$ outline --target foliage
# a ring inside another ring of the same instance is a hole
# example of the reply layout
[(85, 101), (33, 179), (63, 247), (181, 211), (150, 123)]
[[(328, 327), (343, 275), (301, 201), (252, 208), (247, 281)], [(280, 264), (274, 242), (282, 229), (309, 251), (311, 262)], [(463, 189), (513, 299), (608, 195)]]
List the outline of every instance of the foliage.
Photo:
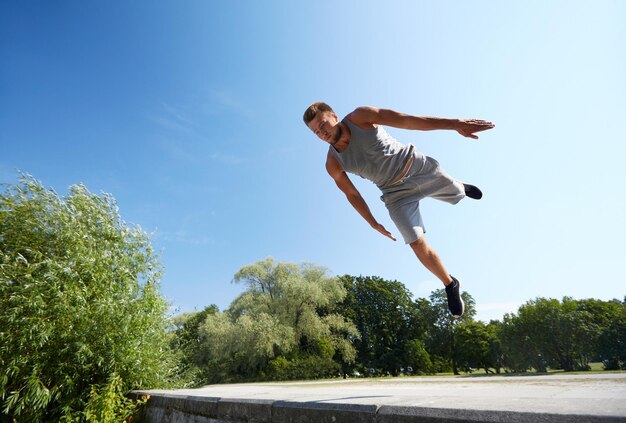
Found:
[[(619, 321), (619, 314), (623, 307), (618, 301), (576, 300), (566, 297), (561, 301), (554, 299), (539, 298), (529, 301), (520, 307), (517, 314), (505, 315), (502, 330), (502, 341), (505, 365), (516, 371), (522, 371), (531, 368), (545, 372), (548, 366), (566, 371), (581, 370), (588, 370), (590, 359), (603, 353), (608, 361), (615, 358), (619, 361), (620, 354), (611, 347), (620, 343), (620, 326), (613, 323)], [(621, 342), (624, 342), (624, 326), (621, 330)], [(609, 337), (614, 340), (608, 342)]]
[(197, 365), (202, 359), (203, 351), (201, 347), (201, 341), (200, 328), (208, 316), (216, 314), (220, 311), (216, 305), (211, 305), (204, 308), (202, 311), (182, 314), (174, 317), (173, 322), (175, 329), (174, 335), (171, 342), (171, 349), (178, 352), (179, 360), (179, 364), (176, 374), (176, 385), (182, 387), (196, 387), (201, 385), (207, 381), (210, 377), (203, 369)]
[(306, 355), (302, 357), (298, 357), (288, 360), (284, 357), (280, 356), (269, 362), (267, 372), (268, 378), (274, 380), (296, 380), (315, 379), (335, 377), (340, 373), (340, 364), (330, 358), (312, 355)]
[(324, 377), (338, 373), (338, 365), (332, 360), (335, 356), (347, 362), (354, 361), (355, 351), (349, 340), (359, 335), (351, 322), (335, 311), (336, 305), (344, 299), (346, 292), (336, 278), (329, 277), (326, 269), (310, 264), (277, 263), (269, 258), (242, 268), (235, 276), (234, 281), (247, 284), (247, 290), (232, 302), (229, 308), (222, 313), (208, 313), (198, 327), (199, 343), (195, 363), (207, 375), (210, 382), (219, 382), (260, 379)]
[(281, 324), (276, 317), (265, 313), (259, 313), (253, 316), (243, 315), (233, 321), (228, 314), (219, 313), (208, 317), (201, 329), (201, 340), (205, 355), (216, 364), (221, 363), (227, 373), (246, 378), (253, 378), (261, 372), (269, 360), (276, 356), (280, 352), (289, 352), (294, 346), (293, 328)]
[(485, 362), (485, 368), (486, 373), (489, 373), (489, 368), (495, 369), (495, 372), (499, 374), (504, 366), (503, 359), (503, 351), (501, 333), (502, 335), (502, 322), (496, 320), (492, 320), (487, 325), (487, 329), (489, 346)]
[[(401, 368), (406, 368), (418, 362), (417, 368), (424, 372), (430, 371), (429, 359), (419, 347), (421, 338), (425, 330), (425, 326), (416, 304), (412, 301), (410, 293), (402, 283), (395, 281), (388, 281), (378, 277), (353, 277), (345, 274), (341, 279), (348, 293), (342, 307), (344, 315), (354, 321), (362, 337), (353, 340), (361, 370), (373, 368), (379, 373), (399, 374)], [(411, 356), (409, 352), (414, 352), (417, 356)], [(407, 350), (407, 345), (412, 346)]]
[(111, 396), (120, 399), (121, 393), (135, 388), (160, 386), (164, 381), (170, 362), (167, 345), (166, 305), (159, 292), (160, 268), (146, 235), (140, 228), (127, 226), (120, 216), (115, 200), (109, 195), (96, 196), (81, 185), (71, 186), (67, 197), (61, 197), (29, 176), (22, 176), (20, 184), (7, 186), (0, 198), (0, 370), (0, 395), (3, 413), (21, 421), (33, 421), (84, 418), (89, 410), (104, 409), (99, 405), (112, 404)]
[(83, 421), (92, 423), (126, 421), (132, 419), (143, 405), (148, 401), (149, 396), (144, 396), (138, 400), (133, 400), (125, 396), (124, 384), (121, 378), (117, 375), (113, 374), (104, 386), (92, 385), (91, 387), (88, 401), (84, 411), (77, 413), (71, 413), (65, 416), (62, 420), (66, 422), (76, 421), (78, 422)]
[[(476, 313), (475, 306), (475, 301), (471, 295), (465, 291), (460, 293), (465, 305), (465, 311), (462, 317), (458, 318), (452, 316), (448, 310), (447, 297), (444, 288), (432, 292), (429, 298), (430, 302), (423, 302), (420, 308), (426, 319), (428, 328), (426, 340), (426, 345), (428, 350), (431, 354), (440, 357), (434, 362), (438, 363), (436, 367), (438, 371), (450, 367), (455, 374), (459, 374), (456, 352), (458, 351), (456, 336), (458, 325), (472, 320)], [(445, 360), (449, 361), (449, 366), (443, 363)]]
[(427, 374), (434, 373), (435, 369), (431, 359), (430, 355), (426, 349), (424, 343), (419, 339), (413, 339), (406, 342), (403, 349), (404, 353), (403, 360), (406, 366), (406, 369), (412, 369), (410, 372), (420, 374)]
[(585, 369), (592, 358), (603, 360), (607, 369), (624, 367), (626, 336), (626, 303), (618, 301), (537, 299), (526, 303), (515, 313), (505, 315), (503, 321), (475, 322), (475, 301), (468, 292), (461, 293), (467, 310), (460, 320), (449, 315), (445, 290), (434, 290), (429, 298), (411, 299), (411, 294), (402, 283), (375, 277), (342, 276), (339, 280), (327, 277), (324, 269), (316, 266), (278, 263), (268, 259), (243, 268), (235, 277), (235, 281), (247, 283), (248, 288), (221, 314), (214, 308), (179, 318), (182, 338), (193, 340), (195, 365), (201, 368), (205, 382), (224, 382), (250, 380), (284, 380), (334, 377), (340, 372), (344, 375), (397, 375), (401, 373), (472, 372), (481, 369), (488, 373), (505, 371), (524, 372), (531, 368), (544, 373), (548, 368)]
[(476, 321), (466, 320), (455, 327), (455, 347), (453, 354), (458, 367), (462, 371), (471, 373), (475, 369), (483, 368), (487, 374), (490, 368), (499, 368), (497, 361), (497, 348), (497, 336), (493, 326), (488, 325), (480, 321)]
[(500, 328), (500, 338), (502, 345), (502, 350), (504, 366), (510, 371), (517, 373), (521, 373), (525, 372), (535, 364), (538, 371), (546, 371), (544, 361), (538, 362), (534, 359), (538, 357), (536, 352), (529, 350), (527, 345), (528, 341), (527, 329), (521, 324), (517, 314), (504, 314), (502, 326)]
[(604, 325), (601, 333), (598, 339), (598, 353), (604, 364), (605, 370), (616, 370), (621, 369), (626, 370), (626, 299), (622, 303), (615, 301), (611, 302), (611, 311), (613, 312), (610, 320)]

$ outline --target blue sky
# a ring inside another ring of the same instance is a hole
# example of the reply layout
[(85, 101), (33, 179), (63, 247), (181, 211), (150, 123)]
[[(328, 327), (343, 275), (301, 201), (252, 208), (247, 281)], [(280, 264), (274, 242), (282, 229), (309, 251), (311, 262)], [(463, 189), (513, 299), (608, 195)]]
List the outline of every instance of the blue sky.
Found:
[[(475, 142), (450, 131), (428, 132), (389, 130), (396, 138), (437, 159), (452, 176), (479, 185), (486, 196), (480, 202), (466, 200), (455, 206), (427, 199), (421, 204), (428, 239), (449, 269), (477, 301), (479, 319), (499, 318), (534, 297), (622, 299), (626, 293), (626, 279), (622, 273), (626, 230), (624, 211), (626, 86), (626, 3), (619, 1), (437, 2), (415, 1), (293, 1), (165, 1), (57, 2), (5, 1), (0, 4), (0, 182), (16, 183), (19, 168), (63, 194), (70, 185), (82, 182), (94, 193), (109, 192), (118, 200), (122, 217), (149, 232), (165, 269), (161, 290), (177, 311), (190, 311), (214, 303), (224, 309), (244, 287), (231, 283), (234, 273), (242, 266), (270, 256), (280, 261), (311, 262), (328, 267), (333, 274), (374, 275), (403, 282), (416, 296), (426, 296), (441, 284), (419, 265), (410, 248), (374, 232), (351, 207), (324, 171), (326, 147), (301, 122), (302, 111), (312, 102), (324, 99), (342, 116), (364, 104), (420, 115), (490, 119), (498, 126)], [(379, 221), (397, 235), (374, 185), (354, 176), (353, 180)]]

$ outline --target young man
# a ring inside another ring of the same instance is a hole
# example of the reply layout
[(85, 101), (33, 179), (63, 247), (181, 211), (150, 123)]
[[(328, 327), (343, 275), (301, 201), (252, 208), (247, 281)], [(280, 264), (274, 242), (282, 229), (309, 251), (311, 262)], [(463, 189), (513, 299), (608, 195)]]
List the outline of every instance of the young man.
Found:
[(422, 264), (444, 283), (450, 311), (453, 316), (460, 317), (464, 311), (464, 305), (460, 295), (460, 282), (449, 274), (438, 255), (426, 242), (424, 235), (425, 231), (419, 209), (419, 201), (428, 196), (454, 205), (466, 196), (479, 200), (483, 193), (475, 186), (463, 183), (449, 176), (434, 159), (420, 153), (411, 145), (401, 144), (390, 136), (380, 125), (413, 130), (429, 130), (442, 129), (455, 130), (465, 137), (477, 139), (475, 133), (493, 128), (495, 124), (483, 120), (469, 119), (449, 119), (413, 116), (391, 110), (366, 106), (358, 107), (341, 121), (329, 105), (318, 101), (307, 108), (303, 117), (305, 124), (322, 140), (330, 144), (326, 162), (326, 169), (350, 203), (372, 228), (395, 241), (394, 237), (372, 215), (367, 204), (350, 180), (346, 172), (358, 175), (375, 183), (383, 193), (381, 199), (385, 204), (393, 221)]

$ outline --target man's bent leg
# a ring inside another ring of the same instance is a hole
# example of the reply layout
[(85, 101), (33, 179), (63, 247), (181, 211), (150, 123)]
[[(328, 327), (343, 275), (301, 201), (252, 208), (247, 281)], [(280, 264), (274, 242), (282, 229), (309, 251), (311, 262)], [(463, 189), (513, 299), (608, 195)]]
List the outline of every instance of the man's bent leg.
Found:
[(432, 273), (441, 280), (444, 285), (449, 285), (453, 280), (447, 271), (437, 253), (427, 244), (424, 236), (422, 236), (417, 240), (409, 244), (422, 264)]
[(448, 304), (448, 308), (453, 316), (458, 317), (462, 316), (464, 312), (464, 304), (460, 294), (460, 285), (459, 281), (451, 276), (444, 267), (438, 255), (426, 242), (423, 236), (417, 240), (410, 244), (411, 247), (423, 265), (444, 283)]

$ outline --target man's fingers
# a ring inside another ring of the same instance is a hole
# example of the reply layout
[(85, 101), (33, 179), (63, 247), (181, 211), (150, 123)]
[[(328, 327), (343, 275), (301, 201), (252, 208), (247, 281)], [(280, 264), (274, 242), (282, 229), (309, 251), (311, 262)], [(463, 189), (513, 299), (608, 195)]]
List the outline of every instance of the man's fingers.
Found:
[(460, 130), (456, 132), (459, 132), (462, 136), (474, 139), (478, 139), (479, 137), (468, 131)]
[(465, 124), (459, 129), (456, 130), (463, 136), (469, 138), (476, 139), (480, 138), (474, 133), (488, 130), (493, 129), (496, 125), (491, 122), (487, 121), (478, 119), (468, 119), (461, 121)]
[(396, 240), (389, 231), (385, 230), (387, 229), (383, 227), (385, 226), (379, 224), (376, 228), (380, 233), (394, 241), (396, 241)]
[(479, 119), (471, 119), (467, 122), (469, 123), (477, 125), (492, 127), (495, 127), (495, 123), (494, 125), (492, 122)]
[(484, 131), (485, 130), (493, 129), (496, 125), (491, 122), (477, 119), (471, 119), (466, 121), (466, 122), (469, 126), (468, 130), (472, 132)]
[(387, 236), (394, 241), (396, 241), (396, 238), (394, 237), (389, 233), (388, 232)]

